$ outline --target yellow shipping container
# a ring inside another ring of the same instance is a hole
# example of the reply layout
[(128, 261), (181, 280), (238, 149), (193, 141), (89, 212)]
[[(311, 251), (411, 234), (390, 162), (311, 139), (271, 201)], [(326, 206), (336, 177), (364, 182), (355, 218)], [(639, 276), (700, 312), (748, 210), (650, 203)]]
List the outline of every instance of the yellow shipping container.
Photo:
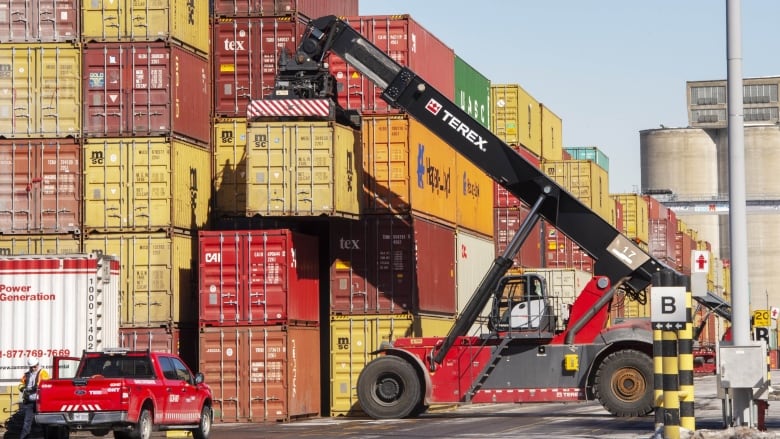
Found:
[(188, 0), (92, 0), (81, 2), (82, 14), (82, 40), (106, 42), (125, 41), (165, 41), (174, 40), (202, 54), (209, 54), (209, 6), (207, 2)]
[(247, 128), (246, 167), (248, 175), (246, 193), (246, 215), (294, 216), (331, 216), (356, 217), (360, 212), (361, 181), (360, 158), (360, 133), (349, 127), (326, 121), (299, 121), (295, 122), (250, 122)]
[[(0, 424), (2, 424), (14, 413), (18, 410), (18, 405), (20, 398), (20, 394), (15, 384), (10, 386), (0, 386)], [(21, 379), (21, 374), (19, 378)]]
[(548, 161), (542, 164), (543, 171), (561, 186), (604, 219), (608, 221), (612, 218), (614, 203), (610, 197), (607, 171), (597, 165), (593, 161), (585, 160), (563, 160), (559, 161)]
[(456, 204), (457, 220), (456, 225), (465, 229), (487, 236), (492, 237), (494, 233), (494, 217), (493, 213), (494, 199), (493, 180), (481, 170), (460, 154), (456, 154), (456, 175), (459, 180), (456, 187)]
[(453, 225), (457, 222), (457, 203), (454, 191), (459, 183), (455, 182), (457, 152), (418, 122), (404, 115), (363, 116), (363, 163), (366, 186), (366, 205), (362, 213), (371, 214), (405, 214), (413, 211), (420, 216)]
[(357, 397), (356, 390), (358, 376), (368, 362), (375, 358), (371, 353), (378, 348), (382, 341), (392, 341), (400, 337), (406, 337), (412, 335), (413, 327), (413, 319), (411, 315), (402, 314), (400, 315), (375, 315), (331, 316), (330, 327), (330, 398), (331, 416), (349, 416), (362, 413)]
[(542, 142), (540, 137), (542, 132), (541, 104), (535, 99), (518, 84), (492, 84), (490, 100), (491, 110), (491, 131), (509, 145), (522, 145), (538, 156), (542, 157)]
[(0, 235), (0, 255), (42, 255), (82, 253), (82, 245), (80, 235), (70, 234), (48, 234), (44, 235)]
[(612, 197), (617, 201), (621, 203), (623, 207), (623, 234), (630, 238), (634, 238), (638, 239), (645, 244), (649, 242), (649, 214), (646, 200), (640, 194), (627, 193), (625, 194), (613, 194)]
[(208, 207), (211, 196), (211, 171), (208, 151), (180, 140), (160, 137), (136, 138), (91, 138), (86, 140), (84, 145), (85, 189), (84, 229), (88, 232), (148, 232), (171, 229), (194, 230), (205, 225), (208, 217)]
[(562, 119), (554, 113), (545, 105), (540, 103), (541, 127), (541, 133), (540, 137), (541, 141), (541, 155), (542, 160), (563, 160), (563, 145), (562, 136), (563, 132), (562, 123)]
[(233, 118), (231, 119), (216, 119), (213, 124), (213, 141), (212, 139), (214, 163), (214, 204), (218, 215), (244, 215), (247, 210), (246, 192), (247, 188), (246, 160), (247, 146), (247, 118)]
[(194, 323), (197, 319), (197, 279), (195, 275), (197, 261), (193, 259), (195, 240), (192, 236), (181, 234), (153, 233), (100, 234), (88, 234), (84, 240), (84, 248), (86, 252), (104, 253), (118, 256), (121, 264), (120, 291), (121, 298), (120, 323), (122, 327), (154, 327), (176, 323)]
[[(413, 335), (416, 337), (429, 337), (446, 336), (454, 324), (455, 320), (455, 316), (414, 315), (414, 322)], [(471, 332), (469, 335), (473, 335)]]
[(79, 137), (81, 133), (81, 49), (73, 44), (2, 44), (0, 48), (0, 90), (4, 90), (0, 95), (0, 133), (7, 138), (46, 137)]

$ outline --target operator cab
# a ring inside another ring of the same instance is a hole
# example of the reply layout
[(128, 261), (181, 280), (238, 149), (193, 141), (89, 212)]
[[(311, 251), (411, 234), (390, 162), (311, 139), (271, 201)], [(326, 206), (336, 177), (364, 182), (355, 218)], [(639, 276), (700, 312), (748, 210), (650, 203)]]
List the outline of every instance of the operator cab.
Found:
[(524, 274), (520, 275), (510, 275), (502, 278), (495, 292), (490, 321), (492, 329), (499, 331), (512, 331), (553, 332), (555, 328), (555, 317), (552, 311), (553, 307), (548, 303), (544, 278), (535, 274)]

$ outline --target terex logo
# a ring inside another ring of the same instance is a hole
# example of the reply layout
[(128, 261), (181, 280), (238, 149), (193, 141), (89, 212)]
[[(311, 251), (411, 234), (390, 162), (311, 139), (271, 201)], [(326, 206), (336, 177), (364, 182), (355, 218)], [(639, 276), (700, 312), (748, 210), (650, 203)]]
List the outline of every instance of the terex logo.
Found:
[(448, 125), (482, 151), (486, 151), (487, 140), (483, 139), (479, 134), (470, 128), (464, 123), (443, 107), (439, 102), (431, 98), (425, 107), (428, 111), (437, 116), (442, 113), (442, 121)]
[(224, 42), (224, 49), (228, 51), (242, 51), (246, 50), (244, 46), (244, 41), (241, 41), (225, 39)]
[(208, 252), (204, 254), (204, 261), (207, 263), (220, 263), (221, 261), (221, 253), (215, 252), (217, 253)]

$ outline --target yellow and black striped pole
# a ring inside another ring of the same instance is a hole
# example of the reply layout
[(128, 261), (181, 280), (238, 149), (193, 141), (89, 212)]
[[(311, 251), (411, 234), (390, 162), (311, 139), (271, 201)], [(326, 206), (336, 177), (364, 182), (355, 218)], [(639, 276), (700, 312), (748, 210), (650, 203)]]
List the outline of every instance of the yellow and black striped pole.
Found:
[(664, 439), (680, 439), (680, 411), (679, 388), (678, 349), (678, 341), (676, 331), (670, 330), (662, 330), (662, 337), (663, 388), (664, 422)]
[(654, 386), (655, 428), (656, 432), (664, 423), (663, 387), (663, 366), (662, 337), (663, 331), (659, 329), (653, 329), (653, 354), (654, 376)]
[(694, 400), (694, 383), (693, 334), (692, 305), (692, 295), (687, 277), (681, 276), (681, 284), (686, 286), (686, 321), (685, 328), (678, 332), (679, 377), (680, 417), (680, 426), (690, 431), (695, 431)]

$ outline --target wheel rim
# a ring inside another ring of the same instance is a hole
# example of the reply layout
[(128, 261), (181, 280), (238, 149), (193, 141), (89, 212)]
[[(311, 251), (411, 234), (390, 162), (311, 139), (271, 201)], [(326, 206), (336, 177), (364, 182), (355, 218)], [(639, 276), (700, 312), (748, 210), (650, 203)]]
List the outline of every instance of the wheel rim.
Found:
[(612, 389), (615, 396), (623, 401), (630, 402), (638, 400), (642, 398), (646, 391), (646, 383), (644, 378), (639, 370), (632, 368), (623, 368), (615, 372), (611, 381), (612, 385)]
[(201, 429), (204, 435), (205, 436), (209, 435), (211, 423), (210, 412), (207, 408), (203, 414), (201, 422)]
[(141, 421), (141, 427), (140, 425), (141, 434), (141, 438), (147, 439), (151, 437), (151, 432), (152, 428), (151, 427), (152, 425), (150, 417), (148, 415), (144, 417), (143, 417)]
[(374, 395), (377, 402), (385, 405), (389, 405), (397, 401), (403, 393), (404, 387), (402, 380), (396, 374), (383, 374), (377, 378)]

